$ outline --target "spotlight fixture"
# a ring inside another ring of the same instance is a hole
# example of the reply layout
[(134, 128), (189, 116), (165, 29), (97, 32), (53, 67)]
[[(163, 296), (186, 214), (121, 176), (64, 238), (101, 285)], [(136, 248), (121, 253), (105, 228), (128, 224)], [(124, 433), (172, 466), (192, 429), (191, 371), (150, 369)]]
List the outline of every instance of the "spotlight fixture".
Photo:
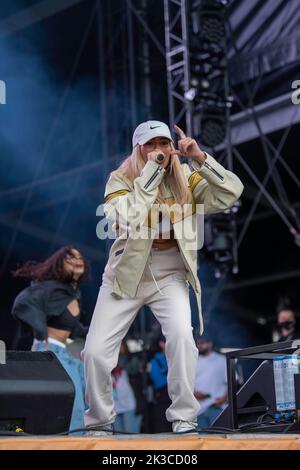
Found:
[(192, 89), (191, 87), (188, 91), (187, 90), (184, 94), (185, 99), (189, 101), (193, 101), (195, 99), (197, 91), (197, 89), (192, 87)]
[(215, 147), (224, 141), (226, 137), (227, 129), (227, 120), (225, 116), (220, 113), (217, 109), (206, 112), (204, 111), (201, 118), (201, 140), (202, 144), (211, 148)]
[(205, 37), (205, 39), (211, 43), (220, 45), (224, 42), (225, 34), (225, 28), (224, 21), (221, 15), (217, 14), (212, 11), (206, 11), (201, 13), (199, 18), (200, 26), (201, 36)]
[(233, 248), (235, 236), (235, 230), (233, 222), (234, 214), (232, 211), (207, 217), (204, 227), (205, 235), (205, 244), (206, 256), (213, 261), (215, 269), (215, 277), (221, 277), (222, 273), (230, 271), (234, 274), (238, 273), (238, 263)]

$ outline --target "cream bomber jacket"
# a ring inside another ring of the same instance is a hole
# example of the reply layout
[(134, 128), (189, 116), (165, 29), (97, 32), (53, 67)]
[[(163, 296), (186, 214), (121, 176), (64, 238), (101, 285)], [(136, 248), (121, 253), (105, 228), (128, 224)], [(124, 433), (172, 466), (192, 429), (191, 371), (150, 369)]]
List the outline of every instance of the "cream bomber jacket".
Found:
[[(155, 203), (159, 186), (163, 181), (166, 170), (155, 162), (150, 160), (145, 165), (140, 176), (131, 182), (117, 170), (111, 173), (105, 188), (105, 197), (104, 211), (107, 218), (114, 222), (117, 227), (115, 240), (110, 250), (108, 262), (113, 271), (115, 277), (111, 294), (119, 299), (125, 296), (135, 297), (152, 245), (158, 221), (159, 206)], [(187, 280), (195, 292), (198, 307), (200, 330), (203, 334), (203, 325), (201, 303), (201, 288), (197, 273), (197, 251), (196, 204), (203, 204), (204, 214), (222, 212), (231, 207), (240, 196), (243, 190), (243, 186), (239, 178), (233, 173), (227, 170), (208, 154), (205, 162), (202, 166), (192, 159), (192, 170), (187, 163), (182, 164), (182, 169), (186, 179), (186, 183), (192, 193), (193, 202), (192, 207), (185, 210), (173, 211), (171, 208), (170, 219), (173, 224), (174, 234), (187, 271)], [(174, 199), (171, 192), (166, 200), (168, 206), (172, 206)], [(138, 237), (134, 228), (139, 227)], [(137, 207), (143, 210), (132, 210)]]

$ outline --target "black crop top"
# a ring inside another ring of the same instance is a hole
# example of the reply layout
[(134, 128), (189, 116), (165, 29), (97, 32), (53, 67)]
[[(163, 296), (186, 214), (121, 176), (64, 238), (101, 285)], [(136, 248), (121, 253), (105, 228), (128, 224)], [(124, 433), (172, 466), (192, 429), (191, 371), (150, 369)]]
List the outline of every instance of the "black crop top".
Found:
[(79, 322), (80, 315), (74, 316), (70, 313), (67, 308), (61, 315), (49, 318), (47, 322), (48, 326), (56, 329), (69, 331), (71, 333), (71, 337), (78, 337), (85, 336), (86, 332), (86, 328)]
[(58, 281), (51, 280), (39, 282), (32, 282), (31, 285), (21, 291), (15, 299), (12, 310), (12, 315), (18, 320), (32, 329), (34, 337), (39, 340), (45, 340), (48, 336), (47, 326), (71, 332), (71, 338), (86, 336), (88, 328), (80, 323), (79, 316), (74, 317), (69, 311), (67, 307), (72, 300), (76, 299), (80, 302), (81, 295), (79, 290), (74, 290), (69, 284)]

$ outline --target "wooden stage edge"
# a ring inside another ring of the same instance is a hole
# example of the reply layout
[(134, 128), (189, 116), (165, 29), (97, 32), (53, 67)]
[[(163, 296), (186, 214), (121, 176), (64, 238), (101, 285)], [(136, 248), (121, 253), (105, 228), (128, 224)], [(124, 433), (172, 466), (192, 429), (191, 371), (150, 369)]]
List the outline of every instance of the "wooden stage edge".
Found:
[(106, 437), (27, 437), (0, 437), (0, 450), (111, 450), (175, 450), (179, 451), (184, 450), (192, 450), (196, 451), (207, 450), (300, 450), (300, 435), (249, 434), (211, 435), (175, 436), (171, 434), (165, 434), (145, 435), (141, 434), (134, 436), (130, 435)]

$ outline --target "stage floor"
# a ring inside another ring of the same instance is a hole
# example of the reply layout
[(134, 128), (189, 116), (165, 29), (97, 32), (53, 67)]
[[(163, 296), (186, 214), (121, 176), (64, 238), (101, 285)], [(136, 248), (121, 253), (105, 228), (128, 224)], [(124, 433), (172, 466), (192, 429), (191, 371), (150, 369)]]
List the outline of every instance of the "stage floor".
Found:
[(238, 434), (220, 435), (207, 435), (175, 436), (171, 434), (154, 434), (148, 435), (144, 434), (136, 435), (118, 435), (110, 437), (17, 437), (0, 437), (0, 450), (112, 450), (175, 450), (179, 451), (184, 450), (295, 450), (300, 450), (300, 434), (291, 434), (287, 435), (273, 434), (243, 434), (242, 436)]

